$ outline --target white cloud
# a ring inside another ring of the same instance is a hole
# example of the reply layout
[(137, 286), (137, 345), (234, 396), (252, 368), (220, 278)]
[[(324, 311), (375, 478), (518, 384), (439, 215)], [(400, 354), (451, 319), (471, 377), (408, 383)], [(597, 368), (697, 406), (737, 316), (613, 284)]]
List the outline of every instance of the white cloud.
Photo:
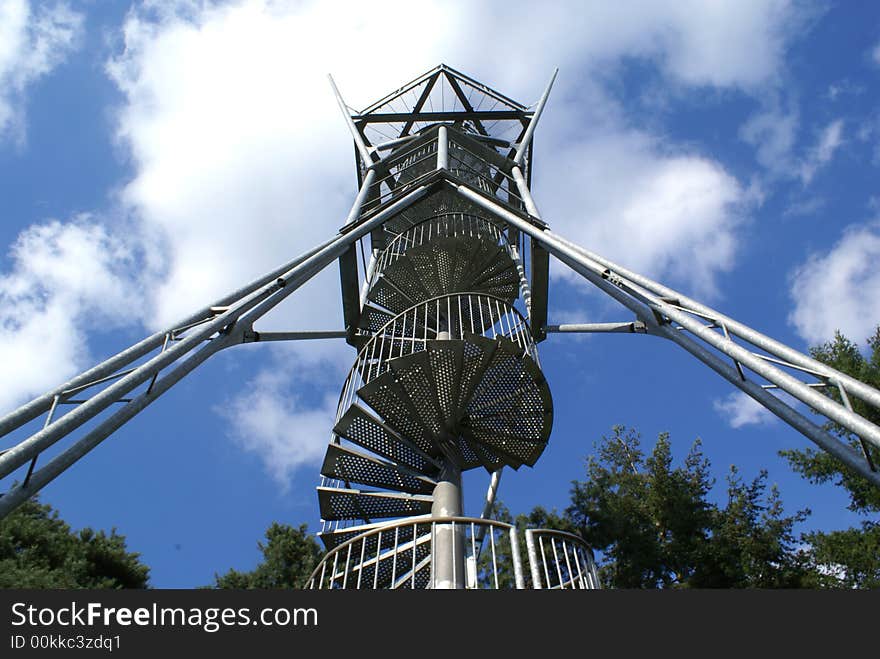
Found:
[(304, 401), (304, 393), (317, 393), (325, 389), (314, 387), (315, 370), (298, 368), (296, 374), (290, 369), (271, 368), (262, 370), (254, 379), (245, 385), (246, 392), (216, 410), (231, 423), (231, 436), (240, 447), (259, 456), (267, 471), (283, 491), (287, 491), (296, 470), (304, 466), (315, 467), (324, 455), (335, 419), (338, 396), (338, 392), (332, 389), (318, 400)]
[(841, 239), (826, 253), (813, 253), (792, 275), (791, 293), (795, 307), (789, 316), (789, 321), (806, 341), (814, 345), (831, 339), (837, 329), (853, 341), (862, 342), (880, 322), (880, 234), (880, 222), (873, 223), (852, 226), (846, 229)]
[(747, 425), (761, 425), (770, 423), (776, 419), (773, 414), (759, 403), (744, 393), (740, 392), (733, 392), (724, 398), (713, 400), (713, 407), (729, 424), (732, 428), (737, 429)]
[[(608, 71), (633, 58), (651, 62), (665, 79), (677, 86), (729, 88), (755, 93), (777, 77), (787, 40), (798, 31), (790, 2), (705, 3), (700, 0), (634, 3), (493, 3), (389, 2), (379, 12), (370, 4), (243, 0), (234, 3), (148, 2), (132, 9), (123, 26), (122, 51), (108, 62), (107, 72), (124, 96), (117, 115), (117, 140), (130, 153), (134, 176), (121, 193), (122, 204), (140, 225), (118, 230), (124, 240), (143, 244), (148, 302), (141, 316), (150, 327), (162, 327), (334, 234), (355, 194), (350, 141), (324, 75), (333, 72), (350, 105), (360, 108), (443, 60), (527, 103), (535, 99), (554, 65), (563, 70), (539, 133), (535, 192), (553, 228), (634, 268), (675, 279), (700, 292), (714, 293), (716, 275), (733, 266), (737, 244), (736, 230), (748, 208), (749, 192), (706, 154), (678, 147), (628, 123), (624, 106), (601, 85)], [(262, 373), (254, 390), (230, 402), (232, 428), (244, 447), (259, 452), (278, 482), (323, 451), (335, 404), (308, 396), (289, 377)], [(339, 283), (333, 266), (294, 295), (266, 323), (274, 328), (340, 328)], [(62, 6), (29, 31), (6, 29), (37, 48), (10, 47), (10, 52), (32, 52), (26, 82), (46, 73), (75, 39), (79, 17)], [(15, 302), (20, 327), (47, 322), (50, 311), (64, 317), (65, 284), (53, 280), (42, 303)], [(336, 371), (351, 364), (352, 352), (338, 343), (291, 345), (289, 356)], [(58, 319), (58, 360), (66, 374), (83, 360), (84, 332), (75, 315)], [(107, 294), (97, 303), (89, 290), (74, 307), (111, 313), (111, 304), (126, 305), (118, 295)], [(96, 260), (100, 276), (112, 280), (117, 270), (112, 250)], [(129, 258), (123, 240), (105, 233), (93, 239), (114, 245), (121, 264)], [(289, 427), (310, 429), (300, 443), (285, 440)], [(20, 356), (39, 350), (37, 342), (20, 346)], [(544, 143), (557, 151), (550, 159), (541, 156)], [(61, 224), (56, 233), (78, 230)], [(29, 383), (25, 390), (55, 383)], [(27, 8), (22, 1), (5, 7)]]
[(748, 194), (738, 182), (716, 163), (698, 154), (668, 154), (663, 143), (635, 130), (609, 127), (578, 142), (554, 145), (554, 161), (546, 163), (553, 179), (542, 184), (544, 212), (553, 229), (571, 240), (639, 272), (682, 282), (686, 288), (704, 295), (716, 295), (716, 275), (733, 267), (738, 240), (736, 235), (748, 206)]
[(740, 138), (755, 147), (757, 162), (775, 176), (790, 176), (793, 168), (793, 154), (799, 123), (799, 115), (794, 109), (782, 109), (778, 104), (774, 104), (751, 117), (740, 129)]
[(880, 65), (880, 43), (878, 43), (873, 49), (871, 53), (872, 58), (875, 64)]
[(23, 112), (26, 89), (54, 68), (70, 53), (82, 31), (83, 15), (73, 11), (65, 4), (40, 5), (35, 12), (27, 0), (4, 0), (0, 5), (0, 139), (12, 134), (19, 142), (24, 136)]
[(89, 330), (99, 326), (121, 325), (139, 317), (138, 294), (126, 272), (135, 257), (128, 247), (108, 233), (105, 227), (84, 215), (73, 222), (64, 224), (56, 221), (30, 227), (19, 236), (11, 251), (12, 270), (0, 278), (0, 383), (0, 408), (9, 409), (26, 398), (43, 392), (88, 364), (87, 336)]
[(844, 141), (844, 121), (839, 119), (830, 122), (819, 134), (815, 144), (809, 149), (799, 149), (797, 145), (800, 126), (799, 114), (796, 109), (783, 109), (778, 101), (754, 115), (740, 128), (740, 138), (754, 147), (757, 162), (766, 169), (773, 179), (799, 179), (804, 186), (810, 184), (819, 170), (828, 165)]
[[(792, 21), (788, 2), (758, 2), (716, 5), (700, 2), (645, 2), (634, 8), (605, 3), (503, 6), (499, 4), (389, 3), (378, 20), (374, 6), (361, 4), (283, 3), (254, 0), (222, 6), (183, 3), (150, 5), (150, 11), (133, 11), (124, 25), (124, 52), (110, 62), (107, 70), (126, 98), (119, 112), (118, 137), (131, 152), (136, 172), (122, 197), (144, 224), (144, 235), (157, 236), (154, 261), (165, 269), (153, 292), (151, 325), (163, 325), (329, 237), (340, 224), (355, 193), (349, 139), (324, 75), (333, 72), (350, 105), (360, 108), (454, 53), (458, 60), (447, 62), (527, 103), (537, 96), (554, 64), (563, 71), (538, 140), (555, 148), (554, 158), (542, 158), (536, 193), (553, 228), (634, 268), (683, 280), (692, 290), (715, 292), (715, 275), (732, 267), (747, 193), (732, 176), (705, 155), (682, 151), (626, 124), (624, 109), (597, 84), (607, 66), (634, 57), (650, 60), (675, 84), (755, 89), (776, 75)], [(321, 447), (327, 435), (326, 405), (295, 398), (297, 390), (264, 378), (259, 401), (248, 393), (232, 404), (238, 437), (253, 436), (248, 447), (261, 453), (280, 481), (298, 464), (315, 456), (311, 449), (285, 448), (283, 427), (300, 417), (322, 424)], [(285, 329), (342, 327), (335, 265), (276, 311), (273, 324)], [(335, 347), (326, 358), (347, 366), (353, 356)], [(317, 345), (292, 346), (293, 355), (311, 359)], [(584, 107), (602, 119), (597, 127), (585, 122)], [(431, 24), (429, 31), (411, 29), (413, 24)], [(377, 27), (394, 40), (376, 39)], [(541, 39), (534, 39), (533, 25), (541, 25)]]
[(800, 167), (799, 173), (801, 180), (805, 185), (810, 183), (818, 170), (829, 163), (837, 150), (843, 142), (843, 120), (834, 120), (822, 132), (817, 144), (810, 151), (806, 156)]

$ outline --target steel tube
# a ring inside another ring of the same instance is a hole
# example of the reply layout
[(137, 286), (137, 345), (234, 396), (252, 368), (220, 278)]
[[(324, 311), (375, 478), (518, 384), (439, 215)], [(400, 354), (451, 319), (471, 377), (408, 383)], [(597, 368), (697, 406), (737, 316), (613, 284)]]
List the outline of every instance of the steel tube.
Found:
[(558, 239), (570, 247), (603, 266), (659, 295), (677, 300), (682, 304), (692, 308), (695, 312), (726, 326), (729, 332), (765, 351), (794, 364), (822, 372), (825, 376), (839, 379), (850, 392), (862, 400), (880, 408), (880, 391), (852, 377), (814, 359), (725, 315), (649, 278), (627, 269), (564, 238), (548, 231), (547, 233)]
[(346, 105), (332, 76), (328, 74), (329, 80), (334, 92), (337, 102), (344, 117), (366, 168), (373, 163), (370, 151), (366, 145), (363, 138), (354, 123)]
[[(465, 585), (465, 545), (460, 530), (453, 524), (436, 524), (433, 547), (432, 546), (434, 585), (434, 589), (463, 589)], [(450, 469), (442, 481), (438, 482), (433, 491), (432, 517), (458, 517), (462, 515), (460, 472), (450, 473)]]
[(200, 327), (198, 331), (138, 367), (131, 373), (108, 387), (48, 427), (11, 448), (0, 457), (0, 479), (16, 468), (100, 412), (130, 390), (149, 379), (154, 372), (165, 367), (216, 332), (219, 332), (240, 318), (245, 322), (245, 327), (274, 307), (315, 274), (334, 260), (351, 244), (383, 222), (390, 216), (422, 197), (427, 189), (419, 187), (366, 222), (347, 233), (337, 236), (330, 244), (283, 275), (283, 283), (276, 282), (252, 294)]
[(513, 159), (516, 165), (521, 165), (529, 144), (531, 142), (535, 129), (549, 97), (550, 91), (558, 73), (558, 68), (555, 68), (550, 80), (541, 97), (524, 135), (523, 139), (518, 146), (517, 151)]
[(643, 323), (639, 321), (634, 321), (630, 322), (592, 323), (552, 325), (545, 326), (545, 332), (551, 333), (646, 333), (646, 329)]
[(437, 161), (437, 169), (449, 170), (448, 132), (446, 126), (441, 125), (438, 130)]
[(347, 334), (343, 329), (339, 331), (310, 331), (288, 332), (254, 332), (249, 335), (246, 332), (243, 337), (243, 343), (274, 341), (313, 340), (320, 339), (325, 339), (346, 338)]
[(151, 403), (209, 357), (228, 345), (228, 337), (209, 343), (154, 384), (151, 391), (140, 395), (100, 424), (32, 474), (27, 482), (12, 488), (0, 498), (0, 520), (48, 484)]
[[(731, 357), (833, 420), (880, 447), (880, 428), (813, 390), (793, 377), (755, 357), (747, 350), (720, 336), (686, 314), (655, 298), (649, 291), (639, 290), (637, 286), (629, 286), (629, 291), (615, 287), (620, 295), (612, 295), (647, 321), (644, 305), (670, 318), (701, 339)], [(595, 283), (595, 277), (606, 274), (604, 268), (560, 241), (555, 234), (541, 230), (491, 201), (459, 185), (458, 190), (460, 194), (486, 208), (537, 240), (558, 258)], [(681, 335), (674, 330), (658, 332), (663, 327), (654, 323), (648, 325), (652, 331), (668, 337)], [(758, 385), (749, 382), (765, 396), (776, 398), (760, 389)], [(603, 278), (603, 283), (609, 283)]]

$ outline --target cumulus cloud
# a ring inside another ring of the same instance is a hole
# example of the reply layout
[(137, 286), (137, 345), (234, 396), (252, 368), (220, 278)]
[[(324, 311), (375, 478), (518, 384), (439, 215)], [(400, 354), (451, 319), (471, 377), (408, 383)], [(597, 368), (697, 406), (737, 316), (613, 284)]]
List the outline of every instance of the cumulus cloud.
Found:
[(807, 342), (814, 345), (831, 339), (837, 329), (853, 340), (859, 342), (872, 333), (880, 317), (880, 222), (850, 226), (840, 239), (829, 251), (813, 253), (792, 275), (791, 294), (795, 306), (788, 320)]
[(546, 213), (554, 229), (575, 242), (640, 272), (679, 281), (689, 290), (710, 296), (716, 293), (716, 275), (733, 267), (738, 242), (736, 231), (744, 218), (748, 197), (742, 186), (718, 164), (698, 154), (666, 154), (661, 143), (638, 131), (619, 129), (595, 134), (574, 143), (562, 144), (553, 152), (557, 160), (548, 166), (554, 177), (543, 185)]
[[(735, 263), (738, 227), (748, 211), (749, 191), (705, 153), (679, 147), (630, 124), (620, 101), (602, 84), (608, 72), (634, 58), (650, 63), (663, 78), (676, 86), (728, 88), (754, 93), (774, 79), (796, 22), (790, 3), (777, 1), (712, 4), (694, 0), (628, 4), (536, 3), (386, 3), (379, 19), (373, 5), (249, 0), (220, 4), (182, 1), (136, 5), (124, 21), (120, 51), (107, 62), (107, 72), (124, 98), (117, 110), (117, 140), (130, 157), (134, 175), (121, 192), (122, 206), (139, 225), (113, 235), (103, 225), (51, 224), (56, 242), (81, 237), (84, 245), (102, 246), (98, 253), (73, 257), (63, 247), (46, 258), (60, 267), (86, 259), (96, 270), (88, 285), (81, 279), (44, 278), (39, 299), (9, 297), (4, 346), (18, 358), (50, 351), (38, 339), (38, 327), (56, 323), (48, 344), (66, 375), (85, 360), (85, 334), (80, 319), (86, 310), (107, 314), (118, 323), (132, 317), (124, 290), (143, 287), (148, 300), (139, 318), (151, 328), (162, 327), (332, 235), (342, 222), (355, 193), (350, 140), (326, 81), (326, 72), (333, 72), (351, 107), (362, 107), (443, 60), (527, 103), (535, 99), (554, 65), (563, 71), (539, 133), (535, 193), (553, 229), (631, 267), (678, 280), (695, 291), (714, 294), (716, 277)], [(289, 374), (266, 371), (229, 407), (233, 436), (247, 449), (259, 453), (279, 483), (323, 452), (337, 393), (310, 395)], [(8, 81), (0, 95), (0, 130), (27, 85), (50, 70), (75, 41), (82, 19), (63, 5), (33, 13), (24, 0), (5, 3), (0, 28), (0, 81)], [(260, 329), (342, 328), (338, 277), (334, 265), (278, 308)], [(339, 343), (291, 345), (288, 358), (338, 374), (350, 364), (352, 351)], [(123, 276), (135, 242), (143, 246), (147, 278), (134, 283)], [(23, 260), (17, 260), (3, 286), (16, 291), (38, 282)], [(33, 368), (35, 382), (22, 382), (19, 391), (44, 388), (58, 381)], [(293, 428), (303, 429), (301, 441), (288, 441)], [(554, 150), (553, 158), (542, 158), (543, 143)], [(412, 25), (430, 23), (431, 30), (413, 30)], [(534, 25), (541, 25), (541, 39), (534, 39)]]
[(737, 429), (747, 425), (760, 425), (770, 423), (777, 418), (773, 414), (759, 403), (744, 393), (740, 392), (733, 392), (722, 399), (713, 400), (713, 409), (725, 419), (732, 428)]
[(306, 401), (304, 394), (311, 393), (314, 399), (316, 392), (310, 387), (316, 374), (314, 370), (299, 371), (296, 376), (288, 369), (271, 368), (260, 371), (255, 378), (246, 384), (244, 394), (230, 401), (226, 406), (216, 410), (231, 423), (231, 435), (237, 445), (246, 451), (255, 453), (262, 461), (266, 470), (283, 491), (287, 491), (296, 470), (304, 466), (316, 467), (324, 454), (335, 419), (338, 394), (335, 390), (327, 391), (316, 400)]
[(805, 185), (810, 183), (818, 170), (829, 163), (843, 142), (843, 120), (834, 120), (822, 132), (817, 143), (809, 152), (800, 166), (799, 175)]
[(793, 155), (799, 124), (799, 115), (795, 109), (783, 109), (779, 103), (774, 103), (751, 117), (740, 129), (740, 137), (747, 143), (755, 147), (757, 162), (775, 176), (790, 177), (793, 167)]
[(126, 244), (111, 235), (103, 225), (85, 215), (68, 224), (55, 221), (30, 227), (19, 236), (10, 253), (12, 269), (0, 277), (0, 362), (4, 367), (0, 372), (0, 408), (9, 409), (26, 398), (43, 392), (88, 365), (87, 333), (89, 329), (101, 324), (108, 326), (125, 324), (139, 317), (138, 294), (135, 286), (127, 273), (136, 256)]
[[(643, 2), (637, 7), (600, 3), (503, 5), (389, 2), (382, 12), (382, 34), (395, 34), (393, 42), (375, 39), (376, 8), (364, 4), (286, 3), (252, 0), (229, 4), (155, 3), (132, 10), (124, 25), (124, 50), (108, 62), (107, 71), (125, 97), (118, 113), (118, 140), (130, 153), (136, 174), (123, 191), (123, 202), (141, 222), (153, 248), (152, 263), (161, 273), (152, 291), (149, 324), (160, 327), (329, 237), (340, 225), (355, 194), (350, 141), (324, 75), (332, 71), (350, 106), (361, 107), (443, 60), (527, 103), (537, 95), (555, 64), (564, 70), (537, 142), (552, 145), (554, 158), (543, 158), (534, 191), (554, 229), (636, 269), (682, 281), (693, 290), (714, 294), (716, 274), (733, 266), (737, 245), (736, 230), (747, 212), (748, 192), (714, 160), (693, 150), (682, 150), (628, 124), (624, 108), (600, 84), (608, 68), (633, 57), (649, 61), (675, 85), (756, 89), (775, 77), (793, 22), (789, 2), (753, 2), (719, 5), (700, 2)], [(285, 448), (285, 429), (299, 419), (322, 426), (320, 451), (330, 423), (328, 403), (300, 397), (295, 385), (263, 373), (256, 383), (261, 396), (249, 392), (231, 404), (234, 432), (244, 446), (261, 454), (279, 482), (301, 463), (317, 456), (311, 444)], [(273, 313), (272, 325), (286, 329), (342, 327), (336, 270), (334, 266)], [(290, 348), (298, 358), (349, 364), (352, 354), (335, 346), (320, 358), (311, 344)], [(410, 29), (413, 23), (431, 23), (430, 31)], [(486, 42), (505, 57), (486, 56)], [(542, 39), (533, 39), (533, 25), (542, 25)]]
[(19, 141), (23, 139), (24, 133), (23, 112), (27, 88), (58, 65), (73, 49), (82, 31), (83, 17), (65, 4), (39, 5), (35, 10), (27, 0), (5, 0), (0, 6), (0, 139), (10, 136)]
[(799, 179), (804, 186), (809, 185), (819, 171), (830, 163), (844, 141), (844, 121), (839, 119), (832, 121), (820, 131), (814, 145), (805, 150), (797, 148), (800, 125), (799, 113), (794, 109), (784, 109), (778, 104), (774, 104), (752, 116), (740, 129), (740, 138), (754, 147), (756, 160), (775, 179)]

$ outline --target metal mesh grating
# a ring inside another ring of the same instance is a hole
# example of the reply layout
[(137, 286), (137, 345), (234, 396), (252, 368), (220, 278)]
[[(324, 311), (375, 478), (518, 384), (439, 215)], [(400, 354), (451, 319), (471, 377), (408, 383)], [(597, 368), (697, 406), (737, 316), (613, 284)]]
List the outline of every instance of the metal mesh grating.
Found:
[(433, 491), (434, 482), (420, 478), (401, 470), (395, 466), (337, 445), (331, 444), (328, 448), (321, 471), (322, 475), (349, 482), (386, 488), (392, 490), (412, 493), (429, 494)]
[(378, 455), (407, 466), (423, 474), (430, 475), (436, 473), (436, 466), (424, 455), (414, 447), (409, 446), (407, 442), (394, 434), (383, 424), (357, 405), (352, 405), (339, 420), (333, 430), (336, 434), (349, 440)]
[(443, 426), (437, 399), (437, 387), (434, 383), (427, 353), (424, 351), (390, 361), (396, 380), (408, 397), (422, 424), (428, 432), (436, 436), (440, 434)]
[(424, 427), (417, 420), (418, 416), (416, 410), (412, 409), (407, 397), (389, 371), (358, 390), (357, 395), (371, 407), (400, 435), (412, 441), (423, 451), (431, 455), (434, 451), (434, 446)]
[(436, 387), (437, 400), (442, 416), (447, 422), (447, 426), (459, 416), (459, 409), (457, 405), (457, 396), (459, 388), (459, 381), (462, 363), (463, 347), (461, 341), (433, 341), (428, 344), (427, 351), (434, 382)]
[(463, 345), (462, 352), (462, 366), (458, 390), (459, 396), (456, 407), (460, 410), (464, 410), (473, 392), (480, 382), (486, 364), (488, 364), (497, 347), (496, 341), (473, 335), (469, 335)]
[(386, 494), (340, 489), (318, 487), (319, 503), (322, 518), (326, 520), (359, 519), (371, 519), (409, 516), (430, 513), (431, 503), (430, 497), (424, 497), (420, 495)]
[[(537, 442), (527, 441), (518, 438), (506, 437), (497, 433), (476, 429), (471, 429), (472, 437), (476, 440), (482, 442), (493, 451), (511, 456), (521, 463), (533, 466), (546, 447), (546, 442)], [(520, 465), (510, 465), (516, 467)]]

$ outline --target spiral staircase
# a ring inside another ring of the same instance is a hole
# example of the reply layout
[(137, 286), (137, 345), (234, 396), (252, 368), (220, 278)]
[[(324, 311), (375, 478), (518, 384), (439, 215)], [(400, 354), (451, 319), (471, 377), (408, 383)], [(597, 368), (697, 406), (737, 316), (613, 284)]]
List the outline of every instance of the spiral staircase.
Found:
[[(484, 217), (459, 213), (443, 213), (425, 219), (395, 236), (380, 256), (366, 298), (361, 329), (367, 337), (343, 387), (336, 423), (321, 471), (324, 481), (318, 489), (321, 516), (327, 522), (354, 522), (370, 526), (374, 520), (430, 514), (433, 490), (446, 467), (462, 470), (483, 467), (491, 472), (503, 467), (533, 466), (545, 447), (553, 418), (550, 392), (538, 364), (535, 346), (525, 319), (513, 306), (521, 284), (512, 252), (502, 229)], [(364, 529), (337, 525), (319, 534), (328, 548)]]
[[(348, 307), (349, 340), (359, 351), (342, 390), (317, 489), (322, 528), (318, 534), (328, 551), (309, 583), (314, 588), (470, 588), (505, 582), (498, 563), (513, 560), (516, 588), (524, 583), (517, 533), (513, 527), (494, 520), (461, 516), (461, 472), (482, 467), (496, 479), (504, 467), (533, 466), (544, 451), (552, 426), (553, 402), (538, 360), (534, 334), (529, 325), (529, 283), (521, 257), (521, 234), (454, 191), (462, 185), (528, 218), (511, 178), (515, 164), (481, 124), (456, 121), (428, 123), (411, 135), (391, 142), (395, 146), (384, 158), (359, 159), (359, 178), (367, 189), (361, 217), (388, 216), (371, 235), (372, 256), (355, 313)], [(532, 583), (543, 580), (547, 587), (597, 587), (591, 551), (575, 536), (551, 539), (552, 552), (542, 551), (548, 569), (542, 578), (534, 569), (537, 552), (528, 547), (533, 566)], [(423, 192), (417, 200), (389, 213), (415, 190)], [(340, 259), (345, 301), (345, 263)], [(450, 70), (441, 66), (434, 83)]]

